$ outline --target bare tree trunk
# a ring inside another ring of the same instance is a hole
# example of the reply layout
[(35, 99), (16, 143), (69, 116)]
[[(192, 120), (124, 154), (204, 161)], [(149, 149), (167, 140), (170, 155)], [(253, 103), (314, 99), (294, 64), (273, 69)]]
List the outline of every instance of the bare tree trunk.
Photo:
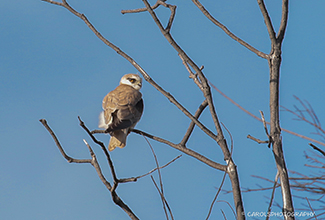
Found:
[(283, 203), (283, 210), (284, 218), (288, 220), (290, 219), (294, 219), (294, 211), (291, 194), (288, 174), (285, 162), (283, 153), (281, 133), (279, 113), (279, 83), (280, 75), (281, 55), (282, 51), (281, 48), (285, 33), (288, 19), (288, 0), (282, 0), (282, 16), (280, 25), (279, 30), (277, 36), (276, 34), (267, 10), (263, 0), (257, 0), (265, 22), (269, 35), (271, 42), (271, 51), (268, 57), (268, 60), (270, 72), (270, 135), (269, 139), (272, 144), (273, 152), (276, 164), (280, 179), (281, 188)]
[(290, 187), (289, 179), (284, 157), (282, 146), (281, 130), (280, 126), (279, 115), (279, 79), (280, 75), (281, 55), (281, 46), (282, 45), (278, 44), (271, 55), (269, 60), (270, 74), (270, 139), (272, 143), (273, 147), (273, 152), (277, 168), (279, 174), (282, 194), (283, 204), (283, 212), (285, 219), (294, 219), (294, 211), (291, 194)]

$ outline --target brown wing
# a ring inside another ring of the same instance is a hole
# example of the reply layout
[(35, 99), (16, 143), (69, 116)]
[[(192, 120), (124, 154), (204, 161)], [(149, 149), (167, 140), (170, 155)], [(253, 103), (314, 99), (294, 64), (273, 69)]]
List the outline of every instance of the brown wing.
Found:
[(106, 95), (103, 101), (103, 105), (105, 122), (108, 126), (108, 131), (113, 131), (126, 128), (133, 126), (140, 120), (143, 110), (143, 105), (142, 94), (137, 90), (136, 90), (130, 86), (122, 84), (112, 91)]

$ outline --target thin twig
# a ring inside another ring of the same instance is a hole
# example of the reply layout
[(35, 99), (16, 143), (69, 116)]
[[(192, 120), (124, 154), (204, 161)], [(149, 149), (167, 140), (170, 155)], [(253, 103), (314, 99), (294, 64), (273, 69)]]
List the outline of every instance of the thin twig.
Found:
[[(183, 57), (179, 54), (178, 54), (180, 58), (181, 59), (183, 64), (189, 73), (189, 78), (193, 79), (194, 83), (202, 90), (203, 90), (203, 88), (202, 84), (198, 78), (198, 74), (194, 74), (190, 67)], [(201, 70), (204, 68), (200, 68)]]
[[(122, 15), (123, 14), (130, 13), (137, 13), (147, 11), (147, 8), (141, 8), (137, 9), (133, 9), (125, 10), (121, 10)], [(164, 2), (167, 0), (159, 0), (155, 3), (156, 4), (152, 6), (152, 9), (156, 9), (157, 8), (161, 5), (160, 1)]]
[(212, 212), (212, 210), (216, 200), (217, 200), (218, 196), (222, 189), (223, 183), (224, 185), (225, 178), (227, 174), (226, 171), (224, 174), (221, 182), (217, 192), (210, 206), (208, 214), (206, 218), (206, 220), (208, 220)]
[(268, 143), (268, 148), (270, 148), (272, 142), (272, 138), (268, 131), (268, 130), (265, 119), (263, 111), (260, 110), (261, 117), (265, 131), (266, 134), (269, 140)]
[[(294, 96), (295, 99), (299, 101), (299, 102), (302, 106), (304, 110), (301, 110), (295, 106), (294, 106), (296, 109), (300, 114), (297, 113), (283, 106), (281, 106), (284, 110), (289, 112), (296, 116), (297, 116), (297, 118), (304, 121), (308, 123), (324, 134), (325, 134), (325, 130), (323, 129), (322, 128), (319, 120), (315, 112), (310, 104), (306, 101), (305, 102), (306, 102), (308, 106), (306, 106), (304, 102), (301, 99), (296, 96)], [(304, 111), (306, 111), (309, 115), (313, 121), (313, 122), (304, 117), (303, 112)]]
[(271, 196), (267, 212), (267, 215), (266, 220), (268, 220), (270, 216), (269, 213), (271, 213), (272, 204), (274, 199), (275, 191), (277, 187), (278, 184), (279, 172), (277, 172), (274, 183)]
[(228, 134), (230, 138), (231, 145), (230, 150), (230, 155), (232, 156), (234, 145), (233, 137), (232, 137), (231, 133), (228, 128), (224, 125), (225, 124), (221, 122), (222, 126), (224, 127)]
[(255, 141), (259, 144), (269, 143), (269, 141), (263, 141), (250, 135), (247, 135), (247, 139), (248, 138)]
[[(148, 144), (151, 150), (154, 157), (158, 173), (159, 182), (160, 186), (160, 190), (159, 190), (161, 198), (163, 205), (163, 206), (167, 220), (169, 219), (168, 214), (166, 208), (166, 203), (167, 203), (165, 198), (163, 186), (162, 178), (159, 166), (159, 163), (156, 155), (153, 148), (147, 138), (143, 135), (142, 135)], [(172, 210), (169, 210), (171, 215), (172, 217), (171, 211)], [(151, 175), (152, 179), (154, 178)], [(172, 218), (173, 220), (173, 217)]]
[[(250, 116), (259, 121), (262, 122), (262, 120), (261, 119), (250, 112), (237, 103), (220, 90), (213, 84), (209, 81), (209, 83), (213, 89), (214, 89), (224, 97), (237, 107), (243, 111)], [(308, 137), (294, 132), (286, 129), (285, 128), (281, 128), (281, 130), (288, 133), (293, 135), (310, 141), (325, 146), (325, 143), (319, 141)], [(266, 122), (266, 124), (271, 124), (268, 122)]]
[(310, 208), (310, 209), (314, 214), (314, 218), (317, 220), (317, 215), (316, 217), (315, 212), (312, 207), (307, 197), (305, 197)]
[[(159, 188), (152, 175), (151, 174), (151, 178), (156, 188), (160, 195), (161, 197), (161, 192)], [(166, 200), (162, 201), (166, 203), (163, 204), (166, 205), (166, 206), (170, 212), (171, 214), (171, 210)], [(168, 215), (166, 214), (167, 219), (168, 219)], [(173, 216), (171, 216), (172, 218), (173, 220)]]
[(236, 214), (233, 208), (228, 201), (223, 200), (220, 200), (216, 202), (222, 202), (227, 204), (231, 209), (233, 213), (235, 218), (236, 218)]
[[(135, 177), (120, 179), (119, 180), (120, 183), (125, 182), (134, 182), (141, 178), (142, 178), (156, 171), (157, 170), (159, 169), (157, 168), (155, 168), (153, 169), (147, 173), (139, 176)], [(162, 169), (166, 167), (177, 160), (178, 159), (183, 155), (180, 155), (178, 156), (164, 165), (158, 168), (161, 169)]]
[(226, 216), (223, 210), (221, 208), (220, 210), (224, 218), (224, 220), (227, 220)]
[[(193, 131), (195, 124), (192, 120), (181, 142), (179, 143), (180, 145), (185, 147), (187, 142)], [(204, 100), (202, 104), (199, 107), (194, 116), (194, 117), (198, 119), (199, 118), (201, 114), (207, 106), (208, 105), (207, 100)]]

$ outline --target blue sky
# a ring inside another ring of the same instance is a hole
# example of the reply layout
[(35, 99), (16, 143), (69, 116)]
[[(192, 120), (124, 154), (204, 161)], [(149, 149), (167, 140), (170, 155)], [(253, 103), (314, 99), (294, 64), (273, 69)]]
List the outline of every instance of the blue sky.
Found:
[[(77, 158), (89, 158), (89, 152), (81, 139), (86, 139), (94, 149), (107, 179), (112, 180), (104, 156), (78, 124), (77, 116), (81, 117), (90, 129), (96, 129), (102, 100), (107, 93), (116, 87), (122, 75), (137, 72), (129, 63), (101, 42), (86, 26), (82, 21), (63, 8), (40, 1), (0, 1), (0, 101), (0, 135), (2, 144), (0, 150), (0, 217), (6, 219), (128, 219), (124, 212), (114, 205), (109, 194), (92, 167), (87, 164), (68, 164), (60, 154), (51, 137), (38, 120), (45, 117), (69, 156)], [(268, 121), (268, 61), (258, 57), (228, 37), (203, 16), (191, 1), (170, 1), (178, 6), (172, 33), (177, 42), (199, 66), (204, 65), (204, 73), (209, 80), (226, 94), (255, 115), (262, 109)], [(169, 92), (193, 114), (204, 98), (190, 78), (177, 54), (163, 37), (148, 13), (121, 15), (120, 10), (144, 7), (141, 1), (75, 1), (68, 1), (77, 11), (84, 13), (102, 34), (137, 61), (159, 85)], [(310, 102), (321, 122), (325, 122), (324, 109), (324, 54), (325, 44), (324, 13), (325, 1), (290, 1), (289, 21), (283, 47), (283, 60), (281, 68), (281, 105), (293, 109), (293, 105), (297, 105), (293, 95)], [(165, 194), (176, 219), (204, 219), (222, 177), (222, 173), (212, 169), (190, 157), (184, 156), (162, 171)], [(257, 175), (272, 179), (276, 176), (276, 170), (271, 150), (246, 138), (248, 133), (260, 139), (266, 139), (262, 125), (241, 111), (213, 90), (214, 101), (220, 119), (230, 131), (234, 140), (234, 160), (238, 167), (241, 187), (257, 188), (257, 184), (269, 186), (267, 182), (251, 177)], [(217, 1), (216, 3), (201, 2), (215, 17), (237, 35), (261, 51), (269, 54), (270, 42), (256, 1)], [(181, 140), (190, 121), (162, 95), (145, 81), (142, 90), (146, 109), (136, 128), (177, 143)], [(140, 219), (165, 219), (159, 196), (150, 178), (146, 177), (135, 183), (121, 184), (117, 192)], [(141, 136), (130, 134), (126, 148), (111, 153), (118, 177), (122, 178), (144, 174), (156, 166), (149, 147)], [(309, 174), (310, 170), (303, 167), (306, 162), (303, 152), (309, 150), (308, 141), (283, 133), (283, 146), (288, 169)], [(223, 157), (221, 149), (196, 128), (187, 146), (214, 160), (223, 163)], [(245, 212), (267, 211), (267, 197), (271, 192), (243, 193)], [(286, 112), (281, 112), (281, 124), (283, 128), (320, 140), (320, 138), (312, 134), (313, 128), (302, 122), (293, 120), (293, 116)], [(170, 147), (150, 140), (161, 165), (182, 154)], [(281, 0), (265, 2), (277, 31), (281, 14)], [(221, 208), (230, 220), (233, 216), (225, 203), (217, 202), (210, 219), (222, 218)], [(200, 120), (214, 131), (211, 118), (206, 110)], [(165, 24), (170, 11), (161, 7), (156, 11)], [(231, 194), (220, 194), (220, 200), (232, 201)], [(99, 139), (108, 144), (108, 135), (99, 135)], [(277, 191), (275, 200), (281, 204), (281, 193)], [(230, 190), (230, 185), (227, 179), (223, 189)], [(298, 206), (305, 202), (295, 199), (294, 204)]]

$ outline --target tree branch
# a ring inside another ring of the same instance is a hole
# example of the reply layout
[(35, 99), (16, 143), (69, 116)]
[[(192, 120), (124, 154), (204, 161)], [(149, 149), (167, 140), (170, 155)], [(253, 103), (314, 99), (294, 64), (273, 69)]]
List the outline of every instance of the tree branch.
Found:
[[(83, 163), (90, 163), (95, 169), (99, 177), (108, 190), (111, 192), (112, 199), (116, 205), (117, 204), (132, 220), (138, 220), (138, 218), (133, 212), (121, 199), (117, 194), (115, 190), (119, 181), (115, 182), (113, 188), (111, 185), (106, 179), (102, 173), (100, 166), (96, 158), (96, 156), (88, 143), (84, 140), (83, 140), (90, 152), (92, 159), (84, 160), (75, 159), (68, 156), (67, 156), (52, 129), (48, 126), (47, 122), (45, 119), (41, 119), (40, 121), (43, 125), (49, 132), (54, 140), (59, 149), (61, 153), (65, 158), (68, 162)], [(101, 145), (102, 143), (95, 139), (90, 133), (88, 129), (79, 118), (81, 125), (87, 132), (91, 136), (95, 143)], [(115, 171), (112, 163), (110, 160), (109, 164), (113, 175), (113, 172), (115, 175)], [(114, 178), (118, 179), (116, 177), (116, 176)]]
[(282, 42), (284, 38), (285, 33), (288, 21), (288, 0), (283, 0), (282, 3), (282, 16), (280, 25), (277, 37), (277, 40), (278, 42)]
[[(186, 144), (193, 131), (195, 124), (192, 120), (182, 140), (179, 144), (180, 145), (186, 147)], [(208, 104), (207, 101), (208, 100), (204, 100), (202, 104), (199, 107), (194, 116), (197, 120), (199, 118), (201, 114), (204, 110)]]
[(188, 155), (193, 157), (202, 162), (213, 168), (223, 171), (226, 171), (227, 167), (227, 166), (217, 163), (192, 150), (188, 148), (185, 148), (179, 144), (175, 144), (171, 142), (166, 140), (152, 135), (137, 129), (132, 129), (131, 131), (138, 134), (145, 136), (149, 138), (168, 145)]
[(154, 172), (159, 169), (162, 169), (166, 167), (181, 157), (183, 155), (180, 155), (178, 156), (169, 162), (162, 166), (161, 167), (152, 169), (152, 170), (145, 174), (135, 177), (120, 179), (119, 180), (120, 183), (129, 182), (134, 182), (141, 178), (146, 176)]
[(265, 24), (267, 28), (272, 45), (275, 45), (276, 43), (276, 37), (274, 29), (272, 24), (271, 19), (264, 3), (264, 0), (257, 0), (259, 6), (263, 16)]
[(268, 144), (271, 142), (267, 141), (263, 141), (250, 135), (247, 135), (247, 138), (257, 142), (259, 144), (269, 143)]
[[(147, 8), (140, 8), (138, 9), (122, 10), (121, 11), (122, 14), (131, 13), (136, 13), (143, 12), (147, 11)], [(158, 8), (161, 4), (160, 2), (164, 2), (167, 0), (159, 0), (155, 3), (156, 4), (152, 6), (152, 9), (154, 9)]]
[(160, 190), (154, 180), (153, 176), (151, 176), (152, 180), (154, 183), (160, 195), (163, 205), (163, 209), (164, 209), (167, 220), (169, 219), (168, 214), (166, 208), (166, 206), (168, 210), (172, 219), (173, 220), (174, 218), (173, 216), (170, 208), (165, 197), (163, 187), (162, 178), (159, 166), (159, 163), (156, 155), (153, 148), (148, 140), (145, 136), (143, 136), (147, 142), (151, 150), (154, 157), (158, 172), (159, 181), (160, 185)]
[(278, 180), (279, 176), (279, 172), (277, 172), (274, 183), (271, 196), (267, 212), (268, 214), (266, 220), (268, 220), (270, 216), (269, 213), (271, 213), (271, 209), (274, 198), (275, 190), (277, 187)]
[(116, 174), (113, 163), (107, 150), (104, 144), (96, 139), (93, 135), (85, 125), (84, 123), (78, 115), (78, 119), (80, 123), (80, 125), (88, 134), (94, 142), (100, 146), (104, 153), (107, 159), (112, 175), (114, 183), (113, 187), (112, 187), (111, 191), (114, 191), (116, 188), (119, 182), (119, 181)]
[(208, 214), (206, 218), (206, 220), (208, 220), (212, 212), (213, 207), (218, 197), (218, 196), (222, 189), (223, 183), (224, 185), (225, 178), (227, 173), (225, 172), (223, 176), (223, 178), (221, 182), (217, 192), (210, 206)]
[(201, 3), (197, 0), (192, 0), (192, 1), (201, 11), (207, 18), (217, 26), (223, 30), (226, 34), (234, 40), (241, 44), (241, 45), (245, 47), (254, 53), (258, 56), (265, 59), (268, 59), (268, 55), (258, 50), (231, 32), (226, 26), (222, 24), (209, 13)]
[[(210, 82), (209, 83), (211, 86), (213, 88), (218, 92), (224, 97), (241, 110), (250, 116), (259, 121), (262, 122), (262, 120), (261, 119), (250, 112), (234, 101), (234, 100), (229, 97), (215, 86), (215, 85)], [(310, 141), (321, 145), (325, 146), (325, 143), (319, 141), (308, 137), (294, 132), (286, 129), (285, 128), (281, 128), (281, 130), (288, 133), (293, 135)], [(266, 122), (267, 125), (271, 124), (268, 122)]]
[(90, 163), (93, 161), (90, 159), (75, 159), (67, 155), (61, 145), (58, 139), (52, 129), (50, 128), (45, 119), (41, 119), (39, 120), (42, 124), (47, 130), (50, 134), (55, 142), (55, 143), (59, 149), (59, 150), (64, 158), (70, 163)]
[(183, 58), (180, 54), (178, 54), (183, 63), (183, 64), (189, 73), (189, 75), (190, 73), (189, 78), (193, 79), (194, 83), (202, 90), (203, 90), (203, 88), (202, 84), (198, 78), (198, 74), (194, 74), (188, 64)]

